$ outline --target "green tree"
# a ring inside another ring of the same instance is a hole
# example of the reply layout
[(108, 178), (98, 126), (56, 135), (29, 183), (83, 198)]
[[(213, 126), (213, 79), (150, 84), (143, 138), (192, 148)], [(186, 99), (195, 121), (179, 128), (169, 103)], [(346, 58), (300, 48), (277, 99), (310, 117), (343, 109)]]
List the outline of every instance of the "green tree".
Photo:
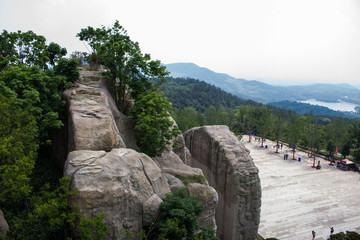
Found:
[(44, 36), (38, 35), (31, 31), (23, 32), (19, 31), (10, 33), (4, 30), (0, 36), (0, 60), (2, 67), (0, 70), (4, 69), (8, 65), (14, 65), (25, 64), (29, 66), (37, 66), (43, 69), (47, 69), (47, 63), (49, 60), (49, 53), (47, 49), (46, 40)]
[(187, 107), (183, 109), (175, 109), (173, 115), (172, 115), (174, 118), (181, 131), (185, 132), (185, 131), (194, 127), (200, 126), (204, 125), (204, 118), (201, 112), (196, 111), (196, 109), (192, 107)]
[(263, 147), (263, 142), (271, 129), (272, 124), (271, 120), (271, 113), (270, 109), (264, 106), (259, 106), (261, 107), (253, 107), (253, 117), (255, 125), (256, 133), (256, 135), (261, 136), (262, 140), (261, 147)]
[(47, 46), (47, 50), (49, 53), (49, 60), (51, 65), (55, 66), (55, 62), (59, 59), (66, 55), (67, 53), (67, 52), (66, 48), (61, 48), (61, 46), (59, 44), (52, 42)]
[(325, 140), (325, 135), (323, 130), (323, 126), (320, 125), (315, 123), (315, 121), (314, 117), (310, 116), (301, 116), (299, 119), (302, 121), (303, 127), (301, 134), (301, 140), (300, 144), (305, 147), (308, 148), (308, 154), (311, 158), (312, 156), (314, 151), (317, 152), (319, 151)]
[(356, 120), (358, 121), (351, 122), (353, 123), (349, 126), (348, 131), (349, 140), (352, 144), (353, 152), (353, 156), (357, 162), (360, 162), (360, 120)]
[(343, 118), (339, 117), (334, 119), (331, 123), (326, 126), (326, 133), (327, 149), (329, 153), (329, 155), (333, 155), (336, 148), (337, 147), (339, 148), (337, 149), (342, 149), (344, 144), (346, 143), (348, 125), (348, 121)]
[(352, 146), (351, 141), (349, 138), (347, 138), (343, 141), (345, 142), (341, 145), (340, 151), (344, 158), (345, 160), (346, 156), (348, 156), (350, 154), (351, 146)]
[(346, 233), (342, 232), (335, 234), (331, 235), (328, 239), (329, 240), (360, 240), (360, 234), (359, 234), (355, 232), (350, 231), (346, 231)]
[(295, 159), (295, 155), (296, 147), (300, 138), (302, 129), (303, 129), (301, 120), (300, 120), (296, 114), (292, 114), (290, 117), (289, 121), (287, 123), (286, 142), (287, 141), (289, 145), (293, 150), (293, 159)]
[(250, 135), (249, 136), (253, 134), (255, 130), (255, 123), (254, 116), (253, 112), (254, 106), (244, 105), (239, 107), (234, 110), (234, 121), (232, 129), (238, 134), (243, 133), (247, 133)]
[(189, 195), (186, 188), (181, 188), (173, 193), (168, 193), (164, 201), (160, 205), (160, 214), (158, 220), (149, 231), (146, 239), (169, 239), (180, 240), (184, 238), (189, 239), (207, 239), (216, 240), (214, 229), (205, 228), (200, 226), (197, 220), (204, 208), (204, 206), (197, 201), (195, 196)]
[(80, 65), (84, 65), (86, 63), (86, 59), (88, 55), (86, 52), (83, 52), (75, 51), (71, 53), (70, 56), (73, 59), (77, 59), (77, 60), (79, 64)]
[(0, 93), (8, 97), (12, 96), (16, 96), (16, 103), (23, 109), (35, 117), (39, 131), (40, 139), (43, 144), (49, 138), (49, 129), (58, 128), (63, 125), (58, 114), (66, 107), (66, 103), (62, 96), (62, 91), (72, 85), (65, 77), (52, 74), (51, 72), (47, 72), (41, 71), (37, 66), (30, 67), (23, 65), (19, 66), (12, 66), (0, 72)]
[(73, 59), (70, 59), (62, 58), (57, 61), (57, 65), (54, 68), (54, 74), (57, 75), (66, 77), (68, 85), (70, 83), (74, 83), (79, 77), (79, 72), (78, 68), (77, 68), (79, 64), (78, 60), (71, 58)]
[(54, 239), (60, 236), (64, 239), (71, 236), (70, 227), (75, 228), (79, 233), (81, 239), (101, 239), (106, 233), (107, 227), (103, 222), (105, 215), (103, 214), (96, 216), (96, 218), (92, 220), (81, 216), (77, 207), (70, 206), (68, 201), (70, 197), (78, 193), (74, 190), (69, 189), (71, 178), (61, 178), (59, 181), (59, 186), (52, 191), (49, 184), (45, 184), (40, 192), (30, 198), (30, 203), (28, 207), (28, 211), (17, 213), (9, 218), (11, 226), (9, 234), (9, 239), (32, 239)]
[(20, 203), (30, 195), (31, 189), (29, 182), (29, 175), (30, 175), (35, 163), (37, 146), (35, 139), (38, 135), (36, 128), (36, 123), (34, 117), (30, 115), (17, 106), (14, 100), (9, 99), (5, 97), (0, 92), (0, 203), (2, 207), (9, 205), (15, 205)]
[(98, 55), (100, 59), (100, 63), (104, 65), (107, 69), (106, 75), (114, 89), (116, 101), (120, 109), (124, 110), (126, 100), (127, 86), (131, 87), (131, 95), (136, 99), (138, 95), (146, 91), (152, 91), (158, 88), (164, 77), (168, 74), (165, 70), (166, 68), (160, 64), (160, 61), (156, 60), (151, 60), (150, 54), (142, 54), (138, 43), (132, 41), (123, 27), (116, 21), (112, 28), (107, 29), (104, 27), (95, 29), (89, 26), (85, 29), (81, 29), (80, 33), (77, 34), (80, 40), (88, 42), (94, 53)]
[(285, 116), (284, 111), (278, 111), (272, 114), (272, 127), (271, 131), (273, 136), (277, 143), (276, 146), (276, 152), (278, 152), (279, 142), (283, 136), (285, 129), (284, 130), (285, 120)]
[(166, 146), (172, 138), (180, 134), (180, 132), (177, 127), (172, 127), (174, 123), (170, 118), (171, 106), (165, 97), (163, 97), (163, 92), (145, 92), (139, 95), (135, 103), (135, 107), (131, 109), (131, 116), (136, 122), (135, 128), (139, 141), (139, 145), (142, 151), (150, 156), (154, 156), (162, 152), (166, 149)]

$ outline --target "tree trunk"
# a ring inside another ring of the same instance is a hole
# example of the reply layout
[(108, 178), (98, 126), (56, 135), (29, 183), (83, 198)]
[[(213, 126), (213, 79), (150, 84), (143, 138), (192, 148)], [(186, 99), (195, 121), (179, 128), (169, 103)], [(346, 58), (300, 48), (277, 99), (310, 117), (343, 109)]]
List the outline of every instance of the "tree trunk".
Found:
[(295, 160), (295, 148), (293, 148), (293, 156), (292, 160)]

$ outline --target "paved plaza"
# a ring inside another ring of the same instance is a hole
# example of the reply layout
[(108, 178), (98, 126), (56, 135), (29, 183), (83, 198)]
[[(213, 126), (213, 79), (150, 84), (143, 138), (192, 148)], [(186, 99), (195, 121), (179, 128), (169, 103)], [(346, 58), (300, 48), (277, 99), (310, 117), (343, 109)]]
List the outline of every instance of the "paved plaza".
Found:
[[(296, 159), (301, 158), (301, 161), (295, 160), (291, 160), (292, 156), (292, 152), (285, 145), (279, 153), (275, 153), (275, 143), (268, 140), (263, 144), (269, 148), (261, 147), (261, 142), (256, 141), (248, 142), (249, 136), (244, 136), (242, 141), (249, 150), (255, 164), (258, 168), (261, 181), (262, 191), (262, 198), (261, 217), (259, 229), (259, 234), (266, 238), (274, 237), (283, 240), (308, 240), (312, 239), (312, 229), (316, 232), (316, 240), (324, 240), (328, 238), (330, 233), (330, 227), (334, 227), (335, 233), (346, 230), (360, 232), (360, 174), (352, 171), (343, 171), (330, 166), (328, 161), (316, 157), (316, 162), (320, 159), (322, 168), (319, 171), (311, 167), (313, 164), (313, 159), (308, 157), (306, 153), (298, 151), (295, 155)], [(283, 157), (288, 150), (289, 156), (289, 160), (284, 160)]]

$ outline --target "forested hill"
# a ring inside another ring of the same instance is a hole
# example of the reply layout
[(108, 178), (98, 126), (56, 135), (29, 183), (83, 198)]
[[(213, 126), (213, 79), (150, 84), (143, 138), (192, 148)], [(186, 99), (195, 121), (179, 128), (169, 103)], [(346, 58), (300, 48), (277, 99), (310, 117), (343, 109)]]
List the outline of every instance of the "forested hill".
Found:
[[(193, 107), (198, 111), (203, 112), (211, 106), (213, 106), (217, 108), (222, 107), (229, 110), (241, 105), (246, 105), (259, 106), (263, 104), (250, 100), (244, 100), (208, 83), (198, 80), (190, 78), (179, 78), (167, 77), (167, 82), (162, 87), (163, 92), (164, 90), (165, 95), (172, 104), (174, 109), (182, 109), (186, 107)], [(342, 117), (354, 120), (360, 119), (360, 114), (358, 114), (347, 112), (334, 111), (326, 107), (318, 106), (292, 101), (282, 101), (280, 102), (275, 102), (267, 104), (270, 108), (272, 106), (277, 108), (289, 110), (297, 112), (299, 114), (303, 115), (309, 114), (317, 116), (334, 117)]]
[(319, 101), (330, 102), (336, 102), (340, 100), (353, 103), (360, 105), (360, 89), (346, 84), (316, 84), (308, 86), (287, 86), (289, 87), (269, 85), (256, 80), (252, 81), (241, 79), (237, 79), (226, 74), (218, 73), (206, 68), (197, 66), (196, 64), (190, 63), (173, 63), (171, 64), (165, 64), (166, 68), (170, 72), (172, 77), (188, 77), (198, 79), (218, 87), (243, 99), (249, 99), (266, 104), (270, 102), (291, 101), (302, 101), (310, 99), (315, 99)]
[(211, 106), (218, 107), (223, 107), (227, 109), (232, 109), (237, 106), (244, 105), (260, 105), (262, 104), (249, 100), (243, 100), (214, 86), (204, 82), (195, 79), (189, 78), (178, 78), (168, 77), (167, 80), (168, 80), (162, 87), (163, 92), (164, 90), (165, 95), (172, 104), (173, 108), (179, 108), (192, 107), (199, 111), (203, 112)]
[(342, 117), (354, 120), (356, 120), (360, 119), (360, 114), (358, 113), (347, 112), (337, 111), (332, 110), (326, 107), (304, 103), (302, 103), (294, 101), (280, 101), (282, 102), (277, 102), (269, 103), (268, 105), (274, 106), (279, 108), (291, 110), (297, 112), (297, 113), (302, 115), (309, 114), (325, 116), (338, 117)]

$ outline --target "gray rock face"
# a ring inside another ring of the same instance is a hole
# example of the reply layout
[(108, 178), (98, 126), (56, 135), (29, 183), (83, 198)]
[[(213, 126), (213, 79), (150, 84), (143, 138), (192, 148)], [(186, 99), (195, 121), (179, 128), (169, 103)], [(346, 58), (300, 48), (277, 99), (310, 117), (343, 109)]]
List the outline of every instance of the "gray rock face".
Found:
[(114, 148), (127, 147), (136, 148), (135, 135), (133, 129), (133, 124), (131, 120), (118, 111), (116, 105), (107, 88), (105, 80), (98, 74), (87, 75), (87, 72), (81, 72), (81, 77), (76, 83), (74, 87), (65, 91), (65, 95), (69, 103), (69, 142), (68, 151), (81, 150), (100, 150), (109, 151)]
[(215, 188), (219, 196), (219, 203), (216, 211), (217, 235), (222, 239), (227, 239), (256, 240), (260, 217), (261, 197), (261, 191), (260, 180), (258, 174), (258, 170), (254, 164), (248, 150), (244, 146), (230, 130), (227, 126), (206, 126), (204, 127), (199, 127), (188, 130), (184, 135), (186, 146), (190, 151), (192, 158), (191, 162), (193, 167), (201, 168), (208, 180), (210, 185)]
[(188, 191), (190, 195), (194, 195), (197, 196), (197, 200), (205, 207), (198, 219), (201, 225), (210, 227), (214, 227), (216, 231), (215, 212), (218, 201), (218, 195), (216, 191), (213, 187), (202, 184), (196, 183), (190, 183), (188, 186)]
[(94, 218), (97, 214), (106, 213), (105, 223), (110, 227), (105, 239), (126, 239), (126, 230), (134, 234), (140, 233), (143, 227), (152, 222), (156, 217), (159, 206), (166, 193), (170, 191), (167, 182), (160, 169), (151, 158), (144, 154), (139, 153), (131, 149), (121, 148), (119, 149), (114, 149), (110, 152), (82, 150), (71, 152), (68, 156), (66, 163), (64, 175), (72, 178), (71, 187), (77, 188), (79, 193), (71, 199), (71, 204), (79, 206), (80, 211), (85, 217)]
[[(106, 85), (100, 74), (81, 70), (81, 77), (74, 87), (65, 92), (69, 103), (68, 124), (68, 135), (69, 141), (67, 158), (64, 169), (64, 175), (72, 178), (71, 187), (76, 188), (79, 194), (72, 197), (70, 203), (74, 206), (78, 206), (81, 214), (92, 219), (97, 215), (103, 213), (107, 214), (104, 221), (110, 227), (104, 239), (128, 239), (126, 232), (132, 233), (134, 239), (140, 239), (139, 234), (143, 228), (155, 221), (159, 212), (159, 206), (167, 193), (185, 186), (180, 178), (204, 175), (201, 169), (191, 167), (183, 163), (191, 156), (185, 146), (184, 139), (180, 135), (175, 141), (179, 142), (177, 149), (182, 154), (182, 158), (175, 154), (171, 146), (162, 155), (152, 159), (146, 155), (133, 150), (137, 148), (133, 121), (118, 111), (115, 103)], [(203, 225), (216, 227), (214, 218), (217, 195), (215, 190), (205, 181), (201, 184), (189, 185), (189, 192), (198, 196), (198, 200), (206, 205), (207, 209), (200, 217), (199, 222)]]
[(2, 236), (6, 236), (7, 232), (9, 231), (9, 227), (7, 222), (4, 217), (3, 213), (0, 208), (0, 239), (2, 239)]

